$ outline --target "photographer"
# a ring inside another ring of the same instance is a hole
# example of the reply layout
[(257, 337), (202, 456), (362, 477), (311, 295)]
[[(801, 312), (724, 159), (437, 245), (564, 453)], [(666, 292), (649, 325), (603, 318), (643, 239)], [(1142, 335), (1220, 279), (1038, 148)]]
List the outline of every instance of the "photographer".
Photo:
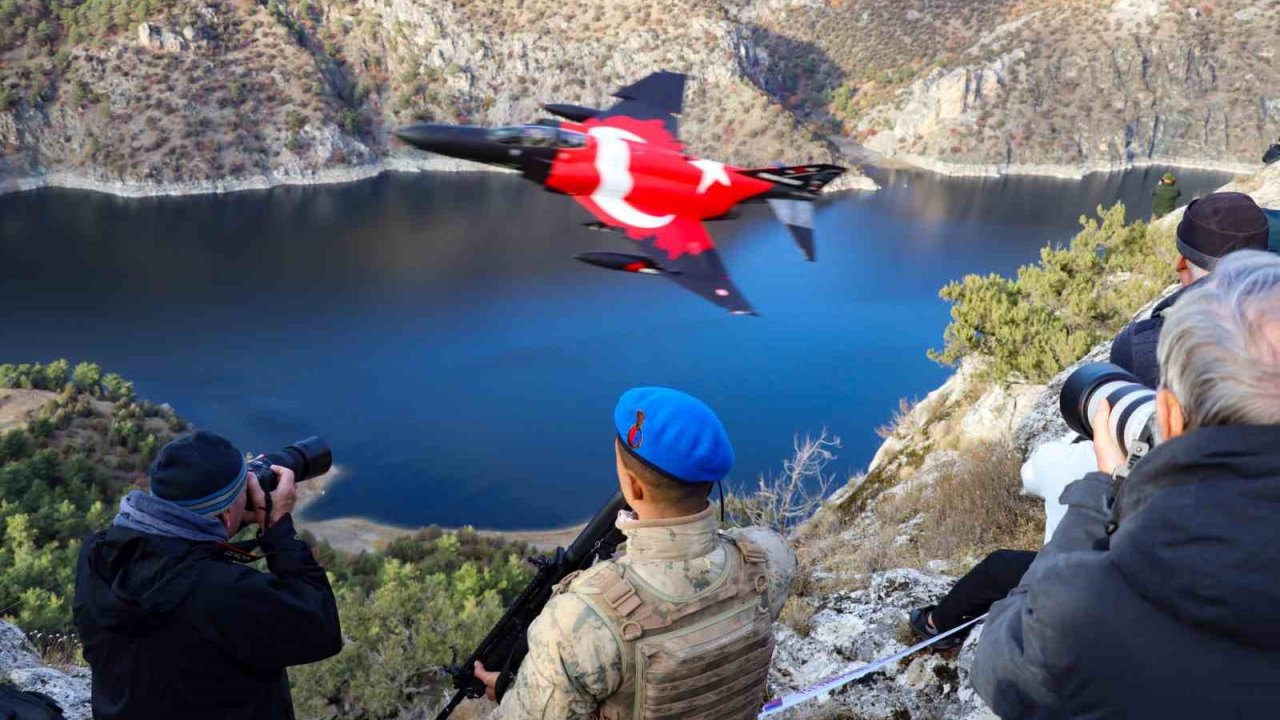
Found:
[(1211, 279), (1188, 291), (1167, 316), (1158, 349), (1162, 383), (1154, 402), (1155, 445), (1120, 482), (1112, 476), (1127, 460), (1111, 431), (1105, 403), (1092, 422), (1099, 471), (1070, 484), (1062, 496), (1070, 509), (1015, 591), (994, 605), (977, 647), (971, 684), (1002, 718), (1054, 717), (1141, 718), (1270, 717), (1280, 704), (1280, 575), (1280, 400), (1280, 258), (1260, 252), (1239, 252), (1220, 262)]
[[(293, 471), (273, 464), (279, 482), (271, 497), (271, 517), (265, 517), (266, 497), (254, 473), (248, 471), (244, 456), (224, 438), (205, 431), (180, 437), (162, 448), (150, 470), (150, 494), (136, 490), (125, 496), (111, 528), (87, 538), (78, 560), (73, 614), (93, 676), (92, 707), (97, 720), (120, 718), (293, 718), (286, 667), (320, 660), (340, 652), (342, 644), (336, 603), (324, 571), (295, 532), (290, 514), (297, 498)], [(267, 561), (268, 572), (260, 572), (230, 560), (227, 540), (247, 525), (258, 525), (260, 549)]]
[[(1150, 317), (1132, 322), (1117, 334), (1110, 351), (1110, 362), (1133, 373), (1145, 386), (1154, 387), (1160, 382), (1156, 349), (1166, 314), (1186, 291), (1208, 277), (1222, 258), (1238, 250), (1268, 248), (1268, 219), (1251, 197), (1238, 193), (1215, 193), (1190, 203), (1177, 228), (1177, 258), (1174, 265), (1181, 287), (1154, 307)], [(912, 610), (907, 620), (917, 637), (928, 639), (983, 614), (1015, 587), (1035, 559), (1035, 551), (1004, 549), (993, 552), (963, 577), (937, 604)], [(1028, 459), (1020, 472), (1025, 493), (1046, 500), (1045, 543), (1050, 539), (1067, 508), (1057, 501), (1066, 485), (1095, 467), (1092, 449), (1086, 444), (1076, 444), (1074, 435), (1042, 445)], [(942, 650), (963, 643), (967, 630), (936, 643)]]

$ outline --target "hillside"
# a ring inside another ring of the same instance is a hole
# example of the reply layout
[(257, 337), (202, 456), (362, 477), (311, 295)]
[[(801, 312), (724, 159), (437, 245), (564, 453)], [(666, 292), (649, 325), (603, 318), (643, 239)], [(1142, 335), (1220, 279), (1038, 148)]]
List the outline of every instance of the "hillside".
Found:
[[(1132, 297), (1124, 314), (1103, 313), (1112, 330), (1100, 341), (1090, 340), (1080, 352), (1060, 358), (1053, 372), (1035, 382), (991, 374), (999, 359), (975, 351), (964, 356), (956, 373), (942, 386), (917, 402), (906, 402), (881, 432), (885, 440), (869, 467), (836, 492), (796, 536), (803, 574), (784, 613), (772, 681), (782, 694), (898, 651), (915, 642), (905, 621), (910, 609), (936, 603), (958, 576), (998, 548), (1037, 549), (1043, 541), (1044, 503), (1020, 494), (1019, 466), (1039, 445), (1069, 433), (1059, 411), (1059, 394), (1068, 373), (1084, 361), (1106, 360), (1112, 334), (1132, 316), (1147, 316), (1165, 285), (1176, 282), (1168, 264), (1146, 298)], [(855, 717), (861, 720), (937, 719), (992, 720), (993, 716), (968, 685), (968, 671), (980, 629), (959, 650), (919, 653), (834, 694), (827, 701), (796, 710), (795, 720)], [(1112, 224), (1101, 247), (1087, 227), (1072, 247), (1045, 253), (1036, 269), (1073, 275), (1080, 284), (1092, 282), (1088, 303), (1115, 289), (1111, 277), (1080, 261), (1083, 256), (1124, 257), (1135, 227)], [(1250, 194), (1262, 206), (1280, 206), (1280, 165), (1221, 188)], [(1183, 208), (1141, 230), (1163, 253)], [(1001, 327), (998, 342), (1025, 346), (1024, 337)], [(1044, 279), (1023, 269), (1015, 285), (1034, 285)], [(1128, 283), (1143, 285), (1139, 276), (1157, 271), (1135, 266)], [(978, 297), (961, 301), (978, 305)]]
[(416, 120), (500, 124), (533, 120), (544, 102), (607, 104), (612, 91), (656, 69), (680, 70), (692, 76), (683, 123), (683, 137), (693, 152), (745, 165), (833, 159), (835, 149), (749, 81), (737, 65), (750, 36), (717, 5), (696, 0), (594, 0), (568, 5), (550, 0), (419, 1), (415, 0), (194, 0), (2, 0), (0, 12), (0, 185), (32, 177), (79, 185), (98, 183), (119, 191), (142, 188), (197, 191), (315, 176), (356, 177), (389, 163), (397, 167), (457, 167), (392, 144), (387, 131)]
[(1280, 16), (1271, 0), (1218, 0), (1193, 4), (1160, 0), (941, 0), (586, 0), (573, 4), (541, 0), (0, 0), (0, 189), (67, 183), (128, 193), (193, 192), (365, 176), (385, 167), (460, 169), (459, 163), (412, 152), (389, 140), (388, 130), (415, 120), (501, 124), (531, 120), (542, 102), (607, 103), (611, 91), (657, 68), (684, 71), (692, 78), (683, 126), (693, 152), (745, 165), (830, 159), (839, 154), (831, 140), (860, 142), (877, 153), (952, 173), (1035, 172), (1066, 175), (1151, 162), (1243, 169), (1255, 167), (1265, 146), (1280, 133)]
[(1194, 3), (1159, 0), (1006, 0), (978, 3), (961, 0), (834, 0), (830, 2), (745, 3), (743, 12), (754, 18), (753, 41), (759, 50), (749, 68), (760, 84), (804, 116), (888, 156), (898, 155), (934, 169), (955, 172), (1027, 171), (1068, 175), (1144, 162), (1197, 165), (1238, 170), (1259, 166), (1261, 153), (1280, 132), (1280, 16), (1271, 0), (1218, 0)]

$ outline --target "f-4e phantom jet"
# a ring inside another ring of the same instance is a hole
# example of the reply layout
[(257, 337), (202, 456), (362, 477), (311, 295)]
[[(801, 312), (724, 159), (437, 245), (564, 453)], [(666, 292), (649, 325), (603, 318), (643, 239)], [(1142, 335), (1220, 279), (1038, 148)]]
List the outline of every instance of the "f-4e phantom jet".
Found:
[(573, 197), (597, 219), (589, 228), (621, 231), (638, 244), (646, 256), (609, 252), (587, 253), (577, 257), (584, 262), (614, 270), (665, 276), (734, 314), (757, 314), (731, 280), (704, 222), (731, 219), (738, 203), (768, 202), (780, 220), (786, 224), (805, 258), (814, 260), (813, 203), (825, 185), (843, 173), (845, 168), (827, 164), (746, 169), (688, 155), (679, 141), (677, 117), (681, 113), (686, 76), (665, 71), (654, 73), (614, 94), (620, 101), (607, 110), (558, 103), (542, 107), (563, 120), (545, 119), (528, 125), (488, 128), (425, 123), (406, 127), (394, 133), (402, 140), (421, 149), (458, 158), (512, 168), (548, 190)]

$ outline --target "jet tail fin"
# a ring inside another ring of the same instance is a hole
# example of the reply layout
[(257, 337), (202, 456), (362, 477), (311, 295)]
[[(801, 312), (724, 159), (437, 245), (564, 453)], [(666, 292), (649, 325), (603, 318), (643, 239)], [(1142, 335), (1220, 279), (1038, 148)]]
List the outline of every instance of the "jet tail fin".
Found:
[(767, 202), (778, 219), (786, 225), (794, 240), (806, 260), (815, 261), (814, 218), (814, 209), (812, 201), (787, 199), (769, 199)]
[(782, 188), (816, 195), (829, 183), (845, 173), (845, 168), (828, 164), (812, 164), (799, 166), (759, 168), (740, 170), (741, 174), (770, 182)]

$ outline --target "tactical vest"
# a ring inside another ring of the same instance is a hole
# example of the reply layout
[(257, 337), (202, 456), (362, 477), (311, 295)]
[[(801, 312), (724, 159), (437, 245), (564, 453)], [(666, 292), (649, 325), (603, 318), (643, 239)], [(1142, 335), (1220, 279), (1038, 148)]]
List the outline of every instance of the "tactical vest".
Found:
[(720, 576), (707, 588), (688, 598), (672, 598), (661, 594), (624, 565), (606, 564), (585, 572), (569, 590), (591, 606), (608, 624), (621, 650), (623, 684), (595, 713), (600, 720), (750, 720), (756, 718), (762, 706), (774, 647), (764, 551), (748, 541), (719, 534), (719, 545), (726, 550), (726, 563)]

